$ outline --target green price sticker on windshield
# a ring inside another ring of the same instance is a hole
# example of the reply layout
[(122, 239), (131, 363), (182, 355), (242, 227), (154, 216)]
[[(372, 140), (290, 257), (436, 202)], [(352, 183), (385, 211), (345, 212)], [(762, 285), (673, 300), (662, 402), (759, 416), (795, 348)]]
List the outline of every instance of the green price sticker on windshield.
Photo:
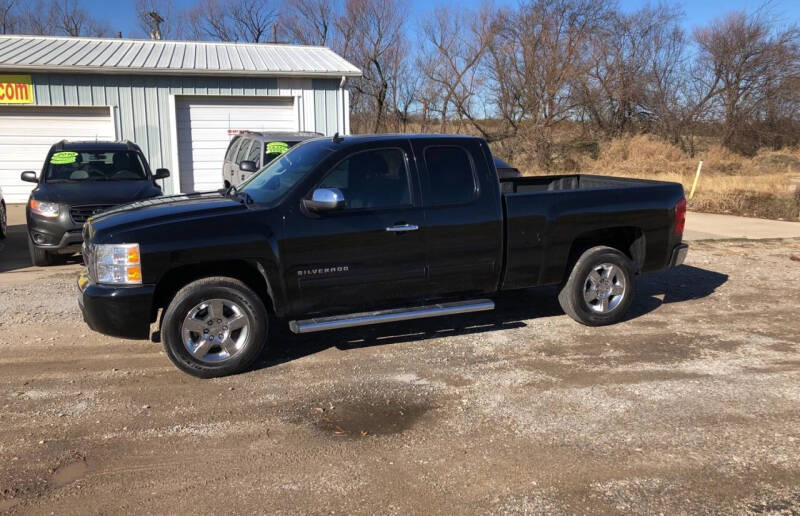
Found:
[(281, 154), (286, 153), (289, 149), (288, 144), (283, 142), (269, 142), (266, 147), (266, 153), (271, 154)]
[(50, 161), (51, 164), (61, 165), (62, 164), (70, 164), (75, 163), (78, 153), (69, 151), (63, 151), (61, 152), (57, 152), (52, 155)]

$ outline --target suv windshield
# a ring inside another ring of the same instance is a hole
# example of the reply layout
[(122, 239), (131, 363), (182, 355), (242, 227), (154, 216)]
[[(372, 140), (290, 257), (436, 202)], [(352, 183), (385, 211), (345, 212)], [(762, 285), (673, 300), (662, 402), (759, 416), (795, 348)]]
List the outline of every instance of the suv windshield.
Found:
[(304, 178), (328, 155), (335, 150), (335, 146), (328, 138), (307, 141), (296, 145), (280, 157), (270, 162), (240, 186), (238, 190), (247, 193), (257, 204), (270, 204), (279, 199), (295, 185)]
[(45, 175), (46, 181), (104, 181), (147, 180), (145, 168), (137, 151), (109, 151), (99, 150), (97, 151), (62, 151), (54, 152), (46, 165)]

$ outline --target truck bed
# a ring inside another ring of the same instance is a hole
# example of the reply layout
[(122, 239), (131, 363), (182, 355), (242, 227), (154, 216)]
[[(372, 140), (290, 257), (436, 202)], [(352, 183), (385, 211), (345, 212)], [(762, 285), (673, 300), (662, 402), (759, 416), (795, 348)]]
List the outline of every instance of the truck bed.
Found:
[(536, 192), (593, 189), (637, 187), (655, 183), (658, 184), (663, 182), (631, 178), (581, 174), (538, 176), (500, 179), (502, 193), (532, 193)]
[(671, 241), (675, 205), (684, 197), (682, 185), (670, 182), (592, 175), (575, 174), (502, 179), (500, 183), (506, 224), (505, 239), (506, 262), (501, 288), (509, 289), (563, 282), (567, 272), (573, 245), (592, 241), (600, 230), (619, 229), (635, 236), (640, 256), (639, 271), (644, 272), (666, 267), (671, 247), (678, 243)]

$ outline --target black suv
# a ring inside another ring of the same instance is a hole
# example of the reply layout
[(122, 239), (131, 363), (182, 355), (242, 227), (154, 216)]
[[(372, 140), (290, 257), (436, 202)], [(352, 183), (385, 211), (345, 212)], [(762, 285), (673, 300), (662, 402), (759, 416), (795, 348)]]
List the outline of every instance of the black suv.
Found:
[(159, 169), (152, 175), (146, 159), (140, 148), (131, 142), (119, 142), (101, 141), (79, 142), (61, 141), (50, 148), (39, 178), (34, 171), (26, 171), (21, 174), (22, 181), (39, 183), (31, 193), (26, 210), (29, 252), (33, 264), (38, 266), (51, 265), (58, 254), (72, 254), (79, 251), (83, 240), (81, 230), (84, 222), (92, 215), (110, 207), (162, 195), (162, 190), (155, 181), (169, 176), (168, 169)]

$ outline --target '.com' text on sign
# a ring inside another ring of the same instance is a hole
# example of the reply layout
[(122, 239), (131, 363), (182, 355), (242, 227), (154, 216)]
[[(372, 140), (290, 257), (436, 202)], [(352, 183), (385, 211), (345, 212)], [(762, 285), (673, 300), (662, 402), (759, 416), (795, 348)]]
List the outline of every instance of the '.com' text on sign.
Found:
[(30, 75), (0, 75), (0, 104), (34, 104), (34, 94)]

